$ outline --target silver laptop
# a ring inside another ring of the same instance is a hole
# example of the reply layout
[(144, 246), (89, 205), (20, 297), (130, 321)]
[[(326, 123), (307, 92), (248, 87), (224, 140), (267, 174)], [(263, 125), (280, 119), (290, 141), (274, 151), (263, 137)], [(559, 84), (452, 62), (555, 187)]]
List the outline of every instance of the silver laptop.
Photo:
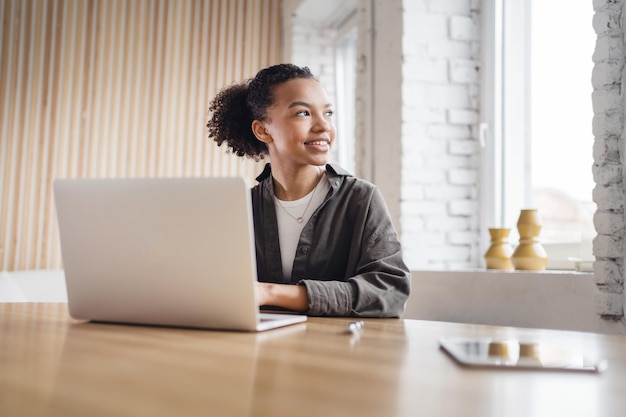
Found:
[(73, 318), (97, 321), (248, 331), (260, 331), (305, 321), (306, 315), (260, 313), (256, 300), (256, 264), (250, 191), (244, 178), (145, 178), (141, 179), (58, 179), (53, 183), (70, 314)]

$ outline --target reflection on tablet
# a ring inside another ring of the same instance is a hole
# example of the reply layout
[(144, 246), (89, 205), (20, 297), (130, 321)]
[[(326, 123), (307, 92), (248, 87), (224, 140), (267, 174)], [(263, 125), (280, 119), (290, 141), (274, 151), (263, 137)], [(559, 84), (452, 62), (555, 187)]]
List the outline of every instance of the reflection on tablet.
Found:
[(460, 364), (468, 366), (537, 369), (600, 372), (606, 369), (607, 364), (605, 360), (596, 361), (586, 357), (581, 352), (561, 349), (541, 342), (527, 342), (516, 340), (470, 339), (453, 338), (440, 339), (440, 346)]

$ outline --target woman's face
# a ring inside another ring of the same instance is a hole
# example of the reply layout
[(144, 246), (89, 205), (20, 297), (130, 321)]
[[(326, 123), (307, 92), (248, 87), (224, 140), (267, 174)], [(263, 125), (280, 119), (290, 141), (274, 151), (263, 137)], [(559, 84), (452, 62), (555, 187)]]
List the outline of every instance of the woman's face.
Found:
[(325, 165), (328, 161), (328, 156), (336, 134), (336, 129), (332, 119), (333, 115), (332, 105), (324, 89), (315, 80), (298, 78), (290, 80), (276, 86), (274, 90), (275, 103), (267, 109), (267, 119), (262, 124), (267, 134), (266, 138), (262, 139), (268, 146), (271, 163), (276, 164), (290, 165), (294, 167), (301, 165)]

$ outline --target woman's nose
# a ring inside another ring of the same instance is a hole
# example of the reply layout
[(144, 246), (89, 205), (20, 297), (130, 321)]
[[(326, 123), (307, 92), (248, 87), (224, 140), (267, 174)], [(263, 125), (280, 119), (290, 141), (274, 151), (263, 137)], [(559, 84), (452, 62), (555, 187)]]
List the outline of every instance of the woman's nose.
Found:
[(330, 130), (332, 125), (332, 121), (325, 118), (326, 117), (319, 116), (321, 117), (316, 117), (314, 123), (314, 129), (320, 131), (328, 131)]

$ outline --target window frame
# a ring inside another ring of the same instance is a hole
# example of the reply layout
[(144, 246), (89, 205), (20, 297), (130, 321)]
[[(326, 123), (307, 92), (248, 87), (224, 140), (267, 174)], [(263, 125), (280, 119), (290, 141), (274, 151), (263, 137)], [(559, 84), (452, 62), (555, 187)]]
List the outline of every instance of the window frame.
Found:
[[(482, 147), (482, 176), (481, 180), (483, 193), (482, 216), (486, 227), (510, 227), (516, 223), (519, 211), (516, 207), (522, 208), (529, 199), (527, 193), (507, 196), (506, 189), (525, 189), (529, 179), (524, 170), (528, 166), (529, 118), (527, 91), (526, 87), (529, 81), (528, 46), (524, 36), (529, 22), (526, 14), (529, 1), (524, 0), (485, 0), (483, 13), (485, 33), (483, 45), (482, 113), (482, 122), (480, 128), (480, 139)], [(512, 18), (515, 10), (518, 14), (517, 19)], [(512, 100), (514, 94), (518, 99)], [(484, 236), (488, 236), (486, 230)]]

